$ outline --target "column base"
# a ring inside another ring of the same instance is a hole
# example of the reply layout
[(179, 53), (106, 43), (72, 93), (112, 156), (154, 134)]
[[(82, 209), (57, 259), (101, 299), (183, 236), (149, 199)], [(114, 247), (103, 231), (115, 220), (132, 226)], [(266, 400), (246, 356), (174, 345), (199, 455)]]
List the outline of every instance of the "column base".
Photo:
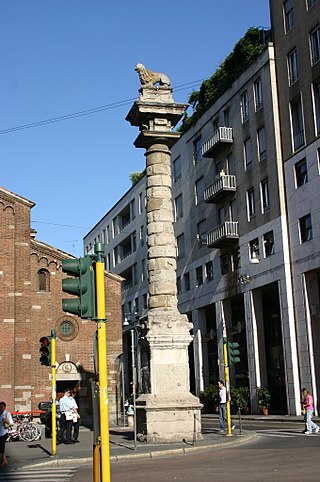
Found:
[(144, 394), (139, 397), (136, 402), (137, 424), (137, 431), (138, 435), (149, 443), (159, 443), (180, 442), (184, 440), (188, 442), (202, 439), (201, 428), (201, 411), (202, 405), (196, 397), (189, 393), (184, 394), (170, 394), (170, 398), (162, 395)]

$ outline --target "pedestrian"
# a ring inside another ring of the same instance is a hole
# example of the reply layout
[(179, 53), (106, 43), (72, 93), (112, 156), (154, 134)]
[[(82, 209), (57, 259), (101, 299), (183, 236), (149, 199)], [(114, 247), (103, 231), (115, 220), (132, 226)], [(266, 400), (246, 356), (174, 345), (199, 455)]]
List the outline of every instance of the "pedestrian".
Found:
[[(225, 433), (226, 429), (225, 425), (227, 421), (226, 410), (227, 397), (227, 393), (226, 388), (223, 381), (219, 379), (218, 383), (219, 391), (219, 417), (220, 431), (221, 433)], [(231, 428), (234, 429), (235, 425), (231, 422)]]
[(79, 442), (78, 438), (79, 436), (80, 415), (78, 411), (78, 406), (75, 398), (77, 394), (77, 392), (76, 391), (72, 391), (70, 399), (73, 405), (73, 412), (74, 410), (73, 417), (73, 422), (72, 426), (73, 432), (71, 439), (76, 443), (80, 443)]
[(305, 410), (305, 417), (306, 429), (304, 433), (307, 434), (311, 434), (313, 430), (315, 433), (319, 433), (320, 427), (312, 421), (312, 418), (314, 410), (314, 403), (313, 398), (310, 392), (305, 388), (302, 389), (303, 402), (303, 406)]
[(73, 407), (73, 403), (70, 397), (70, 392), (69, 388), (64, 390), (64, 395), (59, 402), (61, 415), (60, 418), (60, 427), (58, 433), (58, 438), (57, 443), (59, 444), (63, 443), (68, 444), (75, 443), (71, 439), (72, 426), (73, 420), (73, 414), (74, 412)]
[(8, 463), (5, 451), (5, 447), (6, 441), (8, 437), (8, 428), (13, 425), (13, 420), (11, 415), (10, 412), (6, 411), (6, 404), (3, 400), (0, 403), (0, 448), (1, 462), (0, 467), (4, 467), (9, 464)]

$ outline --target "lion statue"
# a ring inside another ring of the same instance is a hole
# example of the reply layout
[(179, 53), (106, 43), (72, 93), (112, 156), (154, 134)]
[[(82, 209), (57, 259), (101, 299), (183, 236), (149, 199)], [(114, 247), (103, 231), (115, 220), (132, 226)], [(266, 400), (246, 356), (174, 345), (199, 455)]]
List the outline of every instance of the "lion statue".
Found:
[(167, 75), (166, 75), (162, 73), (153, 72), (147, 69), (143, 64), (139, 63), (135, 66), (135, 71), (138, 73), (140, 81), (142, 87), (154, 87), (158, 83), (159, 87), (163, 87), (170, 88), (170, 80)]

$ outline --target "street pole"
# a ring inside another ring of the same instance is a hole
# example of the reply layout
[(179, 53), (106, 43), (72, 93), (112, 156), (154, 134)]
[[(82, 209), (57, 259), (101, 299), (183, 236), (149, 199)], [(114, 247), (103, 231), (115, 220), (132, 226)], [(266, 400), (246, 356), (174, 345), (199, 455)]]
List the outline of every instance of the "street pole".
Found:
[(136, 347), (135, 338), (135, 329), (131, 329), (131, 342), (132, 364), (132, 379), (133, 383), (132, 384), (133, 396), (134, 418), (134, 449), (136, 450), (137, 444), (136, 446), (137, 440), (137, 429), (136, 408), (136, 376), (135, 351)]
[(56, 455), (56, 398), (56, 332), (53, 328), (51, 331), (51, 359), (52, 381), (52, 405), (51, 409), (52, 421), (52, 455)]
[(109, 432), (108, 388), (107, 367), (106, 327), (105, 291), (105, 282), (104, 271), (105, 267), (103, 259), (103, 243), (95, 243), (96, 262), (95, 266), (96, 270), (96, 289), (98, 333), (98, 358), (99, 380), (99, 398), (100, 420), (100, 438), (101, 448), (100, 452), (101, 460), (101, 482), (110, 482), (110, 455)]
[(230, 436), (232, 435), (231, 422), (230, 398), (230, 392), (229, 371), (228, 356), (227, 333), (226, 328), (225, 321), (223, 321), (223, 349), (224, 365), (225, 381), (227, 396), (226, 404), (227, 420), (227, 435)]

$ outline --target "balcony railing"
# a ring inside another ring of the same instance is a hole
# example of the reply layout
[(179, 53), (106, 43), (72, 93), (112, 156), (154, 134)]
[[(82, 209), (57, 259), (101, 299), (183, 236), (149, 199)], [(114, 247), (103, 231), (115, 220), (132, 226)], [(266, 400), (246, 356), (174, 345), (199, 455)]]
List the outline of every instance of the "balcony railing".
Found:
[(214, 152), (217, 146), (223, 143), (233, 143), (233, 129), (230, 127), (219, 127), (207, 140), (203, 142), (202, 149), (202, 157), (214, 157)]
[(223, 196), (231, 192), (236, 192), (236, 175), (225, 175), (222, 170), (219, 176), (214, 183), (207, 187), (204, 191), (204, 198), (205, 202), (210, 203), (215, 203), (219, 201)]
[(238, 225), (238, 221), (227, 221), (222, 224), (207, 234), (207, 243), (208, 247), (215, 248), (221, 248), (230, 246), (234, 244), (239, 238)]

